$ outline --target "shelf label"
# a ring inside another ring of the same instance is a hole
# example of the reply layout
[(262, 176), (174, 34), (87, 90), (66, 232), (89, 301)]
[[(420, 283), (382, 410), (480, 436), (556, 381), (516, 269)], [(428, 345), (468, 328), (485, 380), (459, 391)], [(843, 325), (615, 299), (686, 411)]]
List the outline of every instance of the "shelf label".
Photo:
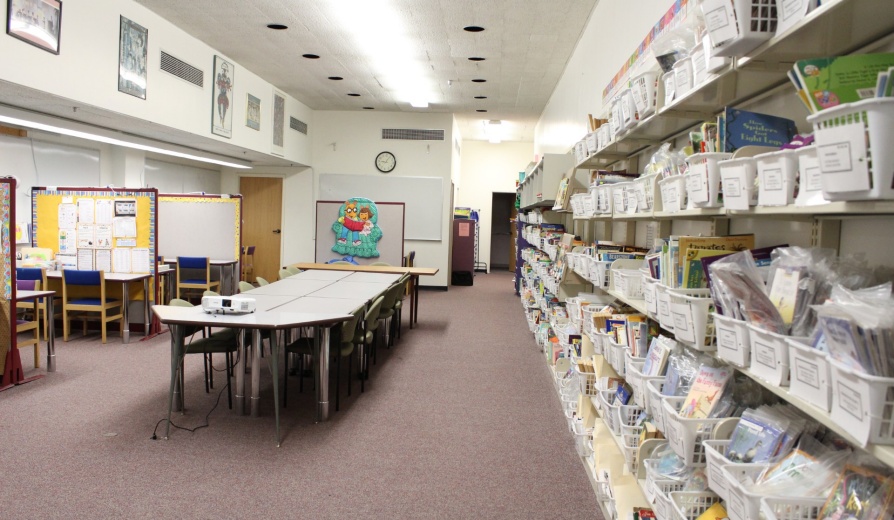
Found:
[(812, 363), (802, 358), (795, 358), (793, 364), (793, 371), (796, 375), (796, 379), (800, 382), (805, 384), (817, 390), (820, 390), (820, 381), (818, 365), (817, 363)]
[(738, 31), (735, 13), (733, 9), (733, 3), (729, 0), (704, 0), (701, 6), (705, 19), (706, 24), (713, 46), (716, 47), (738, 36)]
[(805, 17), (810, 8), (810, 2), (807, 0), (778, 0), (779, 7), (778, 11), (779, 17), (776, 34), (781, 34)]
[(866, 139), (866, 133), (862, 120), (854, 123), (822, 129), (816, 133), (818, 159), (822, 175), (822, 184), (825, 192), (846, 192), (866, 190), (871, 189), (869, 176)]
[(821, 171), (818, 165), (806, 168), (802, 170), (802, 178), (805, 191), (810, 192), (820, 191), (822, 188), (822, 176)]
[(727, 209), (736, 210), (745, 210), (749, 209), (750, 201), (749, 190), (747, 186), (747, 173), (745, 164), (738, 164), (732, 166), (724, 167), (722, 173), (723, 194), (724, 198), (724, 205)]
[(692, 87), (692, 77), (691, 58), (689, 61), (685, 60), (678, 62), (678, 65), (674, 67), (674, 80), (676, 93), (681, 96), (684, 95), (690, 91)]
[(787, 190), (787, 185), (781, 168), (766, 168), (761, 171), (760, 186), (761, 195), (760, 200), (762, 205), (785, 205), (788, 203)]
[(738, 353), (738, 345), (736, 339), (736, 334), (734, 330), (723, 328), (717, 327), (718, 337), (718, 347), (724, 349), (737, 353)]
[(852, 416), (861, 423), (865, 420), (864, 416), (862, 396), (859, 391), (848, 386), (838, 380), (838, 405), (842, 410)]
[(754, 342), (754, 348), (755, 361), (775, 371), (777, 368), (776, 352), (774, 347), (756, 340)]
[(669, 72), (663, 75), (663, 79), (665, 94), (664, 106), (671, 105), (675, 97), (675, 76), (673, 72)]
[[(636, 182), (635, 185), (635, 189), (638, 206), (644, 210), (650, 210), (650, 205), (648, 199), (647, 200), (646, 186), (645, 182)], [(652, 179), (650, 179), (646, 182), (652, 182)]]
[(691, 200), (698, 203), (705, 203), (709, 202), (707, 164), (701, 160), (692, 165), (687, 176), (687, 189)]

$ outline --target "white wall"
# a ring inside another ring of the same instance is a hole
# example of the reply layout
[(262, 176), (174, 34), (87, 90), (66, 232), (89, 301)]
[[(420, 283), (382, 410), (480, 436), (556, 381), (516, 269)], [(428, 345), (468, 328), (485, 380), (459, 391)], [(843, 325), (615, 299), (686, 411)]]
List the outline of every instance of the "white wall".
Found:
[[(410, 176), (430, 176), (443, 178), (444, 186), (440, 203), (443, 211), (441, 241), (406, 240), (405, 252), (416, 250), (416, 266), (437, 267), (441, 271), (434, 277), (424, 277), (419, 281), (423, 285), (447, 286), (449, 279), (448, 264), (452, 209), (450, 205), (451, 197), (452, 152), (454, 144), (453, 131), (454, 122), (452, 114), (376, 112), (317, 111), (314, 116), (313, 153), (314, 187), (318, 187), (318, 174), (344, 174), (385, 175), (375, 170), (374, 159), (378, 153), (387, 149), (396, 155), (397, 168), (387, 175), (391, 177)], [(382, 128), (444, 129), (445, 141), (425, 141), (381, 140)], [(302, 210), (302, 224), (313, 230), (314, 204)]]
[(627, 59), (642, 41), (653, 26), (673, 4), (673, 0), (600, 0), (597, 4), (571, 58), (535, 129), (535, 153), (541, 156), (545, 153), (565, 153), (588, 132), (587, 113), (597, 117), (602, 113), (602, 92)]
[[(91, 105), (269, 154), (272, 144), (272, 124), (273, 86), (236, 62), (234, 75), (232, 140), (211, 135), (213, 57), (217, 52), (142, 6), (129, 0), (68, 1), (64, 4), (60, 54), (54, 55), (11, 37), (0, 38), (0, 79), (57, 95), (80, 104)], [(149, 29), (147, 100), (143, 100), (117, 91), (117, 68), (120, 14)], [(204, 71), (204, 88), (200, 88), (160, 70), (159, 55), (162, 49)], [(310, 137), (290, 130), (286, 119), (284, 154), (287, 159), (302, 164), (311, 164)], [(247, 92), (260, 98), (262, 105), (262, 127), (259, 132), (245, 126)], [(312, 118), (312, 112), (307, 106), (287, 96), (286, 113), (307, 122)], [(0, 9), (6, 19), (7, 2), (2, 2)]]
[(464, 141), (462, 145), (462, 164), (460, 170), (460, 178), (455, 205), (479, 210), (479, 261), (487, 262), (490, 269), (492, 208), (492, 193), (497, 192), (515, 193), (515, 182), (518, 178), (518, 174), (533, 157), (533, 142), (507, 142), (495, 144), (484, 141)]

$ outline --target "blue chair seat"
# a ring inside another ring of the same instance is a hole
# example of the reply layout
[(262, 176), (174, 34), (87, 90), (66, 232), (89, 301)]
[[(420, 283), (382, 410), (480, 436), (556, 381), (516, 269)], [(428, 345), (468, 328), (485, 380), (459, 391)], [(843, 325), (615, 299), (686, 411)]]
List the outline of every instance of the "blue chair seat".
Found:
[(181, 279), (180, 282), (182, 284), (206, 284), (208, 280), (202, 279)]
[[(68, 304), (81, 305), (100, 305), (102, 301), (100, 298), (80, 298), (78, 299), (69, 300)], [(104, 303), (111, 303), (119, 301), (118, 299), (107, 298)]]

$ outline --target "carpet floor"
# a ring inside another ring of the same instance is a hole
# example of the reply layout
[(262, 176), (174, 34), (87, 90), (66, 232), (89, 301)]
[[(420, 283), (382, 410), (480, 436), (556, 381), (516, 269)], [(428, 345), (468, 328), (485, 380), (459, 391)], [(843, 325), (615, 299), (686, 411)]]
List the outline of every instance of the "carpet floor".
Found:
[[(225, 517), (296, 518), (601, 518), (593, 491), (575, 449), (545, 364), (527, 328), (509, 273), (477, 274), (472, 287), (451, 287), (448, 292), (421, 291), (419, 327), (409, 331), (405, 312), (402, 338), (392, 350), (380, 349), (364, 394), (355, 381), (352, 396), (346, 398), (343, 377), (341, 410), (324, 423), (316, 424), (311, 377), (300, 394), (297, 377), (290, 378), (288, 407), (281, 416), (283, 439), (281, 448), (275, 446), (271, 375), (265, 362), (262, 372), (261, 417), (238, 416), (228, 409), (222, 371), (215, 374), (215, 389), (205, 394), (201, 356), (186, 357), (186, 413), (174, 415), (174, 423), (191, 429), (204, 423), (207, 413), (210, 426), (193, 432), (173, 429), (169, 440), (163, 440), (170, 366), (170, 335), (123, 344), (114, 332), (105, 346), (95, 334), (57, 342), (57, 371), (41, 379), (0, 393), (0, 518), (221, 518)], [(34, 368), (30, 349), (21, 351), (26, 377), (45, 372)], [(150, 440), (157, 425), (159, 440)], [(223, 368), (222, 355), (214, 363)]]

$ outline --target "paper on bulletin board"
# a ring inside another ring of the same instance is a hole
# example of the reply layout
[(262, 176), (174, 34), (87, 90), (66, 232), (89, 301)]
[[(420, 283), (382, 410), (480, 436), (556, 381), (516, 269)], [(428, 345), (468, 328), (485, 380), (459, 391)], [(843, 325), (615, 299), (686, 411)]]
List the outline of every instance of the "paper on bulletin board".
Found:
[(128, 273), (132, 272), (131, 263), (132, 258), (131, 249), (123, 249), (119, 248), (112, 250), (113, 272), (120, 273)]
[(95, 250), (95, 270), (98, 270), (106, 272), (112, 272), (112, 257), (110, 248), (103, 250)]
[(77, 223), (77, 207), (73, 204), (60, 204), (58, 208), (58, 229), (69, 229), (74, 230)]
[(112, 226), (108, 225), (98, 224), (94, 226), (95, 238), (94, 247), (98, 249), (112, 249)]
[(79, 249), (86, 248), (95, 248), (95, 226), (91, 224), (85, 224), (79, 223), (77, 227), (77, 246)]
[(31, 242), (29, 224), (25, 222), (18, 222), (18, 220), (15, 224), (15, 244), (30, 244)]
[(94, 270), (94, 253), (92, 249), (77, 249), (77, 270)]
[(76, 251), (69, 255), (58, 254), (54, 257), (56, 261), (59, 266), (59, 269), (77, 269), (77, 260)]
[(111, 225), (113, 216), (113, 200), (109, 199), (96, 199), (95, 218), (97, 224), (102, 224)]
[(148, 248), (135, 248), (131, 250), (132, 252), (132, 259), (131, 272), (136, 273), (150, 273), (150, 256)]
[(94, 199), (90, 198), (79, 198), (77, 202), (78, 214), (78, 222), (82, 224), (93, 224), (95, 220), (95, 208)]
[(137, 237), (136, 220), (134, 217), (117, 217), (113, 219), (113, 235), (116, 237)]
[(59, 246), (58, 248), (59, 254), (66, 255), (75, 255), (77, 252), (77, 246), (76, 233), (74, 230), (66, 229), (59, 229)]

